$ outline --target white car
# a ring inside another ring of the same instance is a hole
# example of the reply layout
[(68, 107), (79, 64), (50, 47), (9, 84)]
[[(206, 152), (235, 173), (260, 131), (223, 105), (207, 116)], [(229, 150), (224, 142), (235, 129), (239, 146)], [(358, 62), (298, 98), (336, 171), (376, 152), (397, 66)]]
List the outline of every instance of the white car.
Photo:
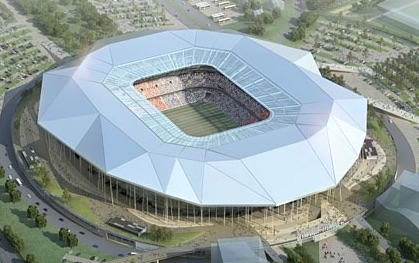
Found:
[(9, 165), (8, 167), (9, 169), (13, 169), (12, 165)]
[(12, 175), (8, 175), (8, 178), (12, 180), (13, 179)]

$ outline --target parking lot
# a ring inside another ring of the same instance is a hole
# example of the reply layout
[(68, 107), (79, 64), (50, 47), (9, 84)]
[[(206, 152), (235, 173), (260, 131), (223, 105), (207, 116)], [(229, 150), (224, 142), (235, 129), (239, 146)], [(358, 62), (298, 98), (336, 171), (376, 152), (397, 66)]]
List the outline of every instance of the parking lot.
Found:
[(43, 54), (39, 48), (32, 42), (32, 37), (28, 28), (24, 26), (15, 25), (4, 28), (0, 32), (0, 93), (1, 93), (29, 77), (43, 71), (51, 66), (53, 62), (47, 55)]

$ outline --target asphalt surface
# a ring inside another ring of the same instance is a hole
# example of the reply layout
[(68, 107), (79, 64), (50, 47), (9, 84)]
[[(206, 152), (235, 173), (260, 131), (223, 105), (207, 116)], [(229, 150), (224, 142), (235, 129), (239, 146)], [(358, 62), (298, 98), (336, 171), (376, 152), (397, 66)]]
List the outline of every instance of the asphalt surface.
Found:
[[(92, 233), (66, 218), (66, 216), (57, 212), (44, 202), (42, 197), (37, 196), (34, 192), (29, 183), (21, 171), (15, 156), (12, 144), (12, 139), (11, 135), (13, 118), (20, 95), (21, 91), (27, 88), (30, 85), (25, 85), (7, 92), (4, 99), (3, 106), (0, 117), (0, 162), (5, 169), (6, 176), (11, 175), (13, 179), (20, 178), (24, 185), (18, 187), (22, 194), (22, 201), (29, 205), (39, 203), (38, 209), (46, 214), (48, 222), (58, 228), (66, 227), (76, 234), (80, 242), (93, 247), (108, 254), (116, 256), (123, 255), (127, 255), (128, 253), (136, 250), (132, 248), (100, 237)], [(0, 263), (2, 259), (4, 263), (15, 262), (22, 262), (9, 260), (20, 257), (15, 254), (13, 256), (13, 251), (6, 243), (4, 239), (0, 242)], [(142, 250), (150, 250), (158, 247), (146, 244), (141, 244), (141, 250), (137, 250), (139, 252)], [(10, 164), (12, 168), (8, 168)]]
[(413, 151), (406, 138), (399, 128), (397, 127), (396, 122), (390, 121), (391, 117), (385, 116), (385, 121), (384, 125), (390, 134), (392, 138), (395, 145), (396, 150), (397, 168), (396, 178), (405, 170), (413, 172), (416, 172), (416, 164)]
[(2, 232), (0, 232), (0, 263), (23, 263), (23, 260), (16, 254), (14, 250), (6, 239)]
[(223, 29), (216, 23), (212, 20), (207, 17), (201, 12), (186, 1), (184, 0), (158, 0), (158, 3), (170, 14), (174, 16), (177, 20), (183, 24), (189, 29), (217, 30)]

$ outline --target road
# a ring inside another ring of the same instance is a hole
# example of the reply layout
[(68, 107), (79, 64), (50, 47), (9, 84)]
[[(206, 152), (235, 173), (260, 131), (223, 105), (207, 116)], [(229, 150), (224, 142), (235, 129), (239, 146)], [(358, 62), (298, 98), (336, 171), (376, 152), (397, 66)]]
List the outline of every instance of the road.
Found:
[(189, 29), (218, 30), (223, 29), (219, 25), (212, 20), (207, 17), (201, 12), (194, 7), (185, 0), (158, 0), (158, 3), (169, 13)]
[[(58, 228), (65, 227), (69, 228), (71, 232), (76, 233), (80, 242), (90, 246), (95, 246), (100, 250), (112, 255), (117, 256), (121, 254), (126, 255), (130, 252), (135, 250), (130, 247), (104, 239), (92, 233), (73, 222), (69, 220), (63, 215), (52, 209), (49, 205), (44, 202), (42, 197), (36, 196), (27, 179), (23, 176), (15, 156), (12, 144), (12, 136), (11, 132), (14, 113), (22, 91), (31, 85), (27, 84), (10, 91), (6, 93), (4, 99), (0, 117), (0, 162), (5, 169), (6, 176), (10, 175), (14, 178), (20, 178), (24, 185), (19, 187), (22, 194), (22, 201), (28, 204), (34, 204), (39, 203), (38, 208), (42, 212), (47, 214), (48, 223), (53, 225)], [(10, 263), (9, 254), (4, 256), (2, 251), (9, 251), (5, 246), (5, 242), (0, 242), (0, 259)], [(151, 250), (157, 247), (145, 244), (142, 247), (143, 250)], [(11, 164), (12, 169), (8, 168)]]
[(0, 263), (23, 263), (23, 259), (22, 261), (19, 256), (14, 252), (14, 250), (6, 239), (2, 232), (0, 232)]
[(386, 116), (384, 125), (385, 127), (391, 135), (393, 139), (395, 145), (396, 151), (397, 167), (397, 171), (396, 175), (399, 175), (405, 170), (413, 172), (416, 172), (416, 164), (413, 151), (405, 136), (397, 126), (394, 121), (390, 121), (390, 117)]

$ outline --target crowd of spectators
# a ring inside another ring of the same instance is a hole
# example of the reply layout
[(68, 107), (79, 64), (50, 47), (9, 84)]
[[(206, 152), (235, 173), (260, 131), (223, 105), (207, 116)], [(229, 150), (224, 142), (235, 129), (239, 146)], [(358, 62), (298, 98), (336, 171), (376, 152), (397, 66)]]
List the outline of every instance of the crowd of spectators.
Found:
[(245, 92), (227, 78), (217, 71), (199, 70), (184, 70), (177, 74), (173, 74), (151, 79), (144, 80), (134, 83), (135, 89), (143, 95), (151, 103), (158, 109), (162, 111), (202, 101), (206, 101), (211, 103), (234, 121), (240, 126), (250, 124), (269, 117), (269, 111)]

